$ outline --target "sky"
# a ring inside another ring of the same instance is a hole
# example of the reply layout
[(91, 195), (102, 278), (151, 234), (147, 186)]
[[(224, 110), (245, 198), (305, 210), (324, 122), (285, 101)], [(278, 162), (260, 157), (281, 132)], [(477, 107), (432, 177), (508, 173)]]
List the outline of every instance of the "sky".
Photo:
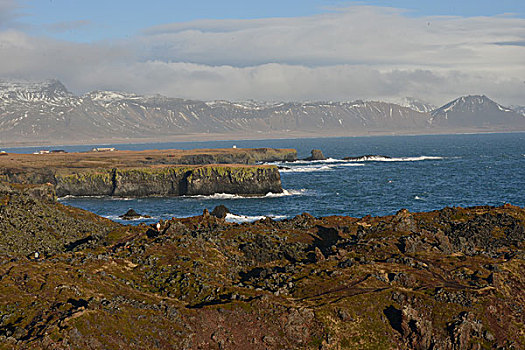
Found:
[(525, 0), (433, 1), (414, 0), (382, 1), (294, 0), (240, 1), (234, 0), (150, 1), (15, 0), (0, 0), (0, 78), (34, 81), (59, 78), (73, 93), (81, 94), (94, 90), (111, 90), (205, 100), (325, 101), (382, 100), (398, 102), (408, 95), (439, 106), (461, 95), (484, 94), (505, 105), (525, 105)]

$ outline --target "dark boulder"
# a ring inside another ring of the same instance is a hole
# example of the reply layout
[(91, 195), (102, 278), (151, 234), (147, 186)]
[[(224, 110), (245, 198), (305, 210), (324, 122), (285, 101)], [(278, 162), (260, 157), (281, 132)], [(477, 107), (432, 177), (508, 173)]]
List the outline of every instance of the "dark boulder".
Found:
[(309, 161), (318, 160), (326, 160), (326, 158), (322, 152), (322, 151), (317, 149), (313, 149), (311, 152), (311, 156), (305, 159), (305, 160)]
[(216, 217), (222, 219), (226, 218), (226, 215), (231, 212), (230, 211), (227, 207), (221, 204), (221, 205), (215, 207), (211, 213), (211, 215)]
[(149, 218), (150, 216), (137, 213), (134, 209), (129, 209), (126, 213), (118, 217), (124, 220), (131, 220), (141, 218)]

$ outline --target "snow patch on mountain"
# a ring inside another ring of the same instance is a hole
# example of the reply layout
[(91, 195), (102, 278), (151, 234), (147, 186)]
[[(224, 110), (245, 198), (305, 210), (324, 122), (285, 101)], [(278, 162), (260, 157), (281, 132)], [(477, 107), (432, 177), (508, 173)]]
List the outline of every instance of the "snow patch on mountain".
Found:
[(432, 104), (413, 97), (405, 97), (405, 98), (401, 100), (398, 104), (404, 107), (406, 107), (416, 111), (424, 113), (428, 113), (436, 109), (438, 107)]

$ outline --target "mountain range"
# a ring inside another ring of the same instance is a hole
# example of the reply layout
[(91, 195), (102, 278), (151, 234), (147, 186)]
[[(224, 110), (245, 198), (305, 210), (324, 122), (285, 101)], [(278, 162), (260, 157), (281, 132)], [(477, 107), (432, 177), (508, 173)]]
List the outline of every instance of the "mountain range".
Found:
[(37, 83), (0, 81), (0, 144), (29, 143), (43, 143), (54, 144), (109, 141), (166, 140), (192, 135), (197, 139), (262, 138), (293, 136), (347, 136), (377, 134), (401, 134), (512, 131), (525, 131), (525, 108), (519, 107), (506, 108), (485, 96), (463, 96), (438, 108), (413, 98), (407, 98), (399, 104), (375, 101), (331, 102), (285, 102), (273, 103), (249, 101), (245, 102), (213, 101), (209, 102), (166, 97), (158, 95), (148, 96), (108, 91), (94, 91), (81, 96), (73, 95), (58, 79)]

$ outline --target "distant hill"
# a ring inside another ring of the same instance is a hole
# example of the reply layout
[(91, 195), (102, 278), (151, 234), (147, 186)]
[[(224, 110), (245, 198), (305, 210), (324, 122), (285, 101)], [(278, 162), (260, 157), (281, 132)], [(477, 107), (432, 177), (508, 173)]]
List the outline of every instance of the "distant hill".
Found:
[(467, 96), (461, 97), (431, 112), (431, 125), (435, 126), (451, 128), (461, 127), (463, 128), (467, 127), (504, 129), (513, 130), (525, 130), (525, 116), (509, 108), (504, 107), (485, 96), (476, 95), (474, 96)]
[(373, 101), (331, 102), (284, 102), (276, 103), (213, 101), (209, 102), (157, 96), (146, 96), (108, 91), (94, 91), (81, 96), (74, 95), (58, 80), (50, 80), (40, 83), (0, 81), (0, 143), (31, 142), (63, 143), (72, 142), (96, 142), (100, 140), (119, 140), (162, 139), (191, 134), (210, 134), (217, 138), (246, 136), (263, 138), (290, 133), (326, 136), (363, 135), (370, 134), (454, 132), (456, 128), (486, 130), (494, 127), (498, 130), (525, 130), (525, 117), (521, 114), (501, 106), (484, 96), (473, 96), (463, 97), (429, 113), (432, 106), (415, 99), (407, 99), (403, 105)]
[(524, 117), (525, 115), (525, 106), (511, 106), (510, 108), (517, 112), (518, 113), (523, 115)]

